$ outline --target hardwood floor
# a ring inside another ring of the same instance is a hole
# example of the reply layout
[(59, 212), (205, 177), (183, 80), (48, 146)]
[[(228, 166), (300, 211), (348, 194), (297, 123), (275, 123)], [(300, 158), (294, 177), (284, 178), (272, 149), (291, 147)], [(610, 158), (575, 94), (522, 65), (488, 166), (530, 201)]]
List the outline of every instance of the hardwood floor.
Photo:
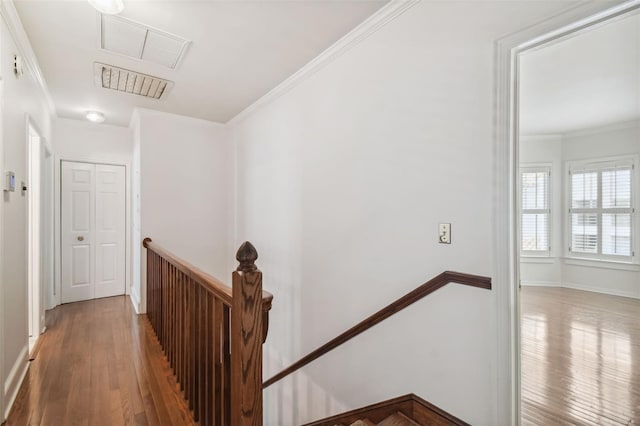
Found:
[(43, 335), (37, 356), (31, 365), (6, 424), (22, 426), (29, 425), (54, 426), (81, 425), (194, 425), (169, 366), (145, 317), (135, 315), (128, 297), (121, 296), (62, 305), (47, 313), (47, 332)]
[(560, 288), (523, 287), (521, 296), (522, 411), (522, 425), (640, 425), (640, 300)]

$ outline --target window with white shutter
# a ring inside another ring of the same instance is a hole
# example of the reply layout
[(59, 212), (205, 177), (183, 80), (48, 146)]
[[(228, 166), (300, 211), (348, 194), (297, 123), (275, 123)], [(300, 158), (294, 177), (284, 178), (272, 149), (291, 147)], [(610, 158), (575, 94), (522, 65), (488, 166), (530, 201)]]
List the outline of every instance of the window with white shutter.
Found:
[(549, 255), (550, 251), (550, 209), (549, 202), (550, 180), (550, 167), (523, 167), (521, 170), (521, 250), (523, 255), (538, 255), (540, 256)]
[(569, 167), (569, 245), (569, 256), (628, 262), (633, 261), (633, 223), (634, 213), (633, 196), (633, 182), (634, 164), (632, 159), (624, 159), (616, 161), (599, 161), (572, 163)]

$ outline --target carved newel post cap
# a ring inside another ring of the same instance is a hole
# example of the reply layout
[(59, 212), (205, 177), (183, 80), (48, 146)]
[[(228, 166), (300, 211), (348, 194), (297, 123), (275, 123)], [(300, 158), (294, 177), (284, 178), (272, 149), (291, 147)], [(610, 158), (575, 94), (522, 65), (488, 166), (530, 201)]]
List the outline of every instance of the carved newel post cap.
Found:
[(254, 264), (258, 257), (258, 254), (255, 248), (250, 242), (246, 241), (239, 248), (236, 255), (236, 258), (240, 264), (237, 269), (237, 271), (248, 272), (256, 271), (258, 267)]

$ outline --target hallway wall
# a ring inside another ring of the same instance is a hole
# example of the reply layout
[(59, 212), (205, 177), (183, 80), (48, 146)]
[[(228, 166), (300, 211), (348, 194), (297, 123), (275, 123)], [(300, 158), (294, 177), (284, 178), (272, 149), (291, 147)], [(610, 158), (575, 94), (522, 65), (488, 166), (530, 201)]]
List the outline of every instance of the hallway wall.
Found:
[(223, 282), (230, 283), (231, 278), (230, 263), (234, 256), (229, 245), (231, 238), (231, 221), (233, 153), (229, 148), (227, 131), (223, 125), (193, 118), (144, 109), (137, 109), (132, 120), (134, 150), (133, 171), (133, 235), (134, 271), (140, 266), (140, 276), (135, 276), (132, 287), (132, 299), (138, 311), (145, 312), (145, 251), (142, 247), (142, 239), (148, 237), (190, 263), (215, 276)]
[[(315, 64), (317, 71), (232, 122), (237, 153), (237, 244), (246, 239), (253, 241), (260, 255), (257, 264), (264, 273), (265, 289), (275, 294), (265, 357), (266, 378), (383, 306), (446, 269), (491, 276), (494, 272), (492, 217), (494, 189), (494, 42), (501, 37), (537, 22), (566, 6), (561, 2), (482, 2), (420, 2), (363, 40), (358, 40), (327, 63)], [(496, 329), (496, 292), (451, 285), (284, 381), (269, 388), (264, 395), (267, 424), (294, 425), (412, 392), (475, 425), (507, 424), (510, 420), (498, 418), (498, 385), (498, 353)], [(452, 245), (438, 244), (438, 223), (452, 223)]]
[(20, 53), (4, 20), (0, 20), (0, 74), (3, 84), (2, 115), (2, 144), (0, 164), (3, 166), (2, 179), (5, 171), (14, 171), (16, 179), (16, 192), (4, 192), (1, 211), (1, 241), (2, 281), (0, 287), (0, 309), (4, 319), (1, 340), (5, 343), (1, 346), (0, 389), (4, 396), (5, 412), (0, 414), (3, 419), (16, 393), (27, 368), (28, 348), (27, 296), (27, 209), (26, 196), (21, 190), (21, 181), (27, 181), (27, 113), (45, 139), (51, 141), (51, 113), (40, 89), (29, 70), (25, 68), (25, 74), (18, 78), (13, 75), (13, 56)]

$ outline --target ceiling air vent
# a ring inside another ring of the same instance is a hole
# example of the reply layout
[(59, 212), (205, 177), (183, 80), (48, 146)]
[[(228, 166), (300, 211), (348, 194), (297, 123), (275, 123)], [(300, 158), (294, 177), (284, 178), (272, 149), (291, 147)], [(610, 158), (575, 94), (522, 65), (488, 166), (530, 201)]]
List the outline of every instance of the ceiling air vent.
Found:
[(173, 85), (173, 82), (160, 78), (113, 66), (100, 63), (94, 63), (94, 76), (97, 86), (106, 89), (138, 95), (149, 98), (156, 99), (164, 99)]

